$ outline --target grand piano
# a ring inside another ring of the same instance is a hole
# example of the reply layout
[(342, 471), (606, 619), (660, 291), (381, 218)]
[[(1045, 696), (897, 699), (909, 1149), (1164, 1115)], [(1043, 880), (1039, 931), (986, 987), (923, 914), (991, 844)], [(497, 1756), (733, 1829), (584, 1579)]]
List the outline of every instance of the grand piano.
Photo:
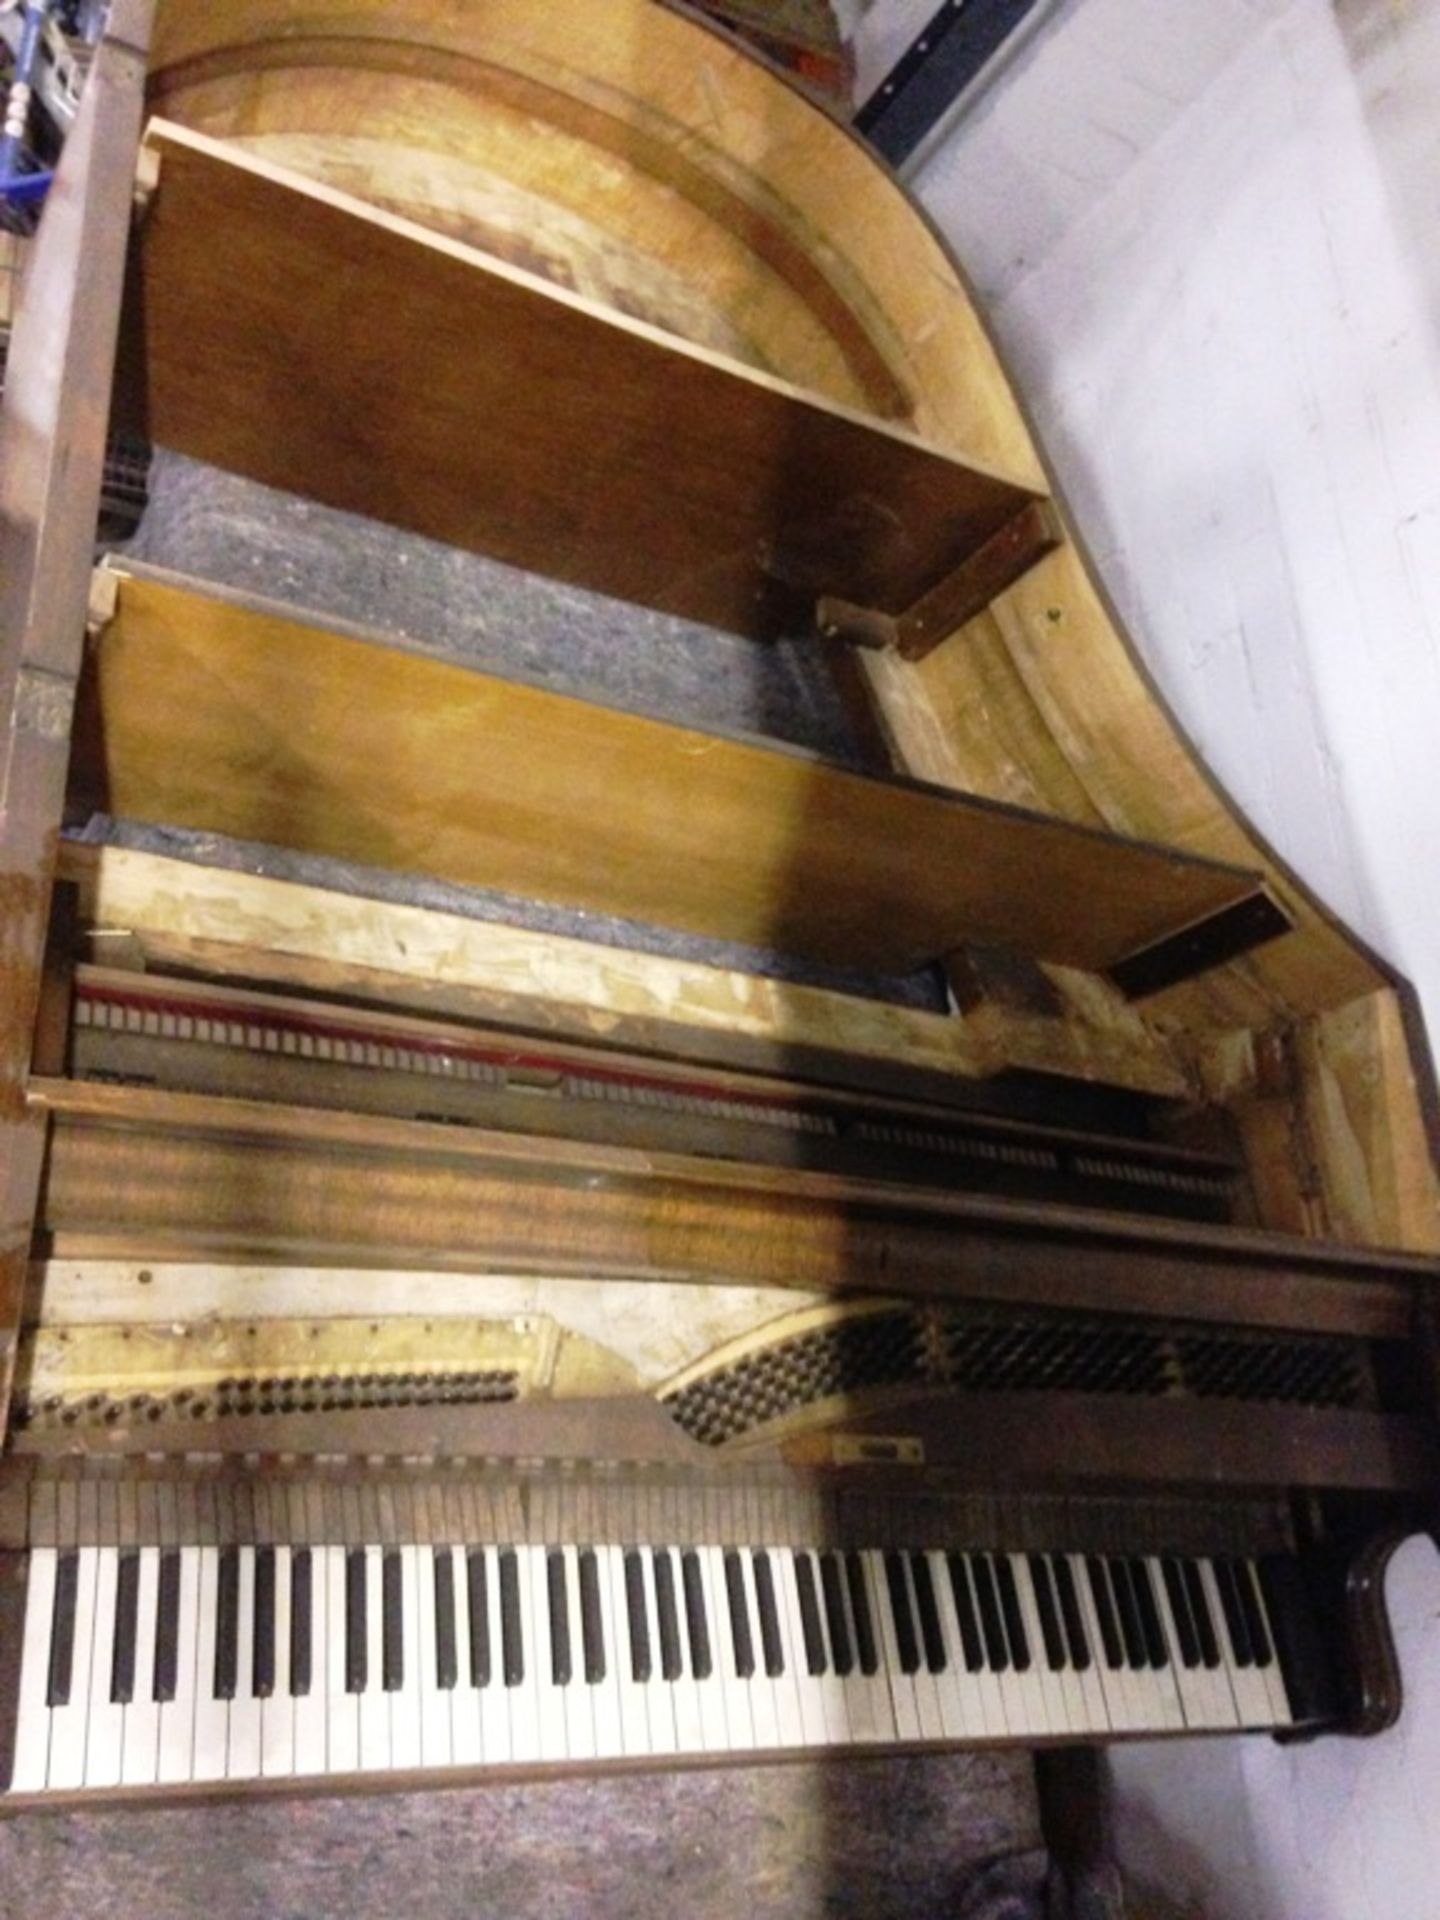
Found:
[[(1435, 1088), (1413, 996), (1262, 844), (1195, 758), (1119, 626), (953, 259), (852, 131), (723, 32), (658, 0), (115, 2), (32, 256), (10, 353), (0, 465), (6, 1016), (0, 1615), (0, 1807), (778, 1759), (787, 1755), (1268, 1731), (1287, 1739), (1374, 1733), (1401, 1708), (1381, 1585), (1394, 1546), (1436, 1521)], [(91, 548), (108, 419), (186, 458), (329, 513), (326, 539), (373, 522), (536, 577), (548, 612), (604, 595), (638, 648), (686, 644), (717, 665), (786, 648), (846, 716), (838, 750), (717, 725), (700, 695), (656, 705), (444, 650), (429, 636), (311, 604), (291, 573), (239, 584)]]

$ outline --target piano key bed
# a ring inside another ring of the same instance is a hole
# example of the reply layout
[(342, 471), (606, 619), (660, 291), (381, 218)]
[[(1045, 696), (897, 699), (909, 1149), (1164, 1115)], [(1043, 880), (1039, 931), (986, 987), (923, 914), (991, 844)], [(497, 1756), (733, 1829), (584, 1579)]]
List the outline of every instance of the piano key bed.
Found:
[(1280, 1554), (1261, 1557), (809, 1546), (778, 1540), (669, 1546), (597, 1539), (543, 1543), (456, 1539), (399, 1544), (206, 1544), (40, 1547), (28, 1554), (8, 1796), (15, 1806), (39, 1797), (265, 1783), (468, 1777), (492, 1770), (712, 1761), (843, 1750), (1080, 1741), (1320, 1725), (1330, 1711), (1309, 1653), (1315, 1634), (1297, 1564)]

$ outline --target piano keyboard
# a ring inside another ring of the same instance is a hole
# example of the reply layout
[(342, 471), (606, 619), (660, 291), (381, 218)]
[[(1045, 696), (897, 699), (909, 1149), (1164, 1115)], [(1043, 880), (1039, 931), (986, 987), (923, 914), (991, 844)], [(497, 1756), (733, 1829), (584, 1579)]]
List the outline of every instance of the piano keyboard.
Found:
[(1112, 1738), (1117, 1735), (1274, 1729), (1296, 1724), (1285, 1672), (1284, 1613), (1296, 1604), (1296, 1570), (1282, 1559), (696, 1546), (424, 1545), (34, 1548), (29, 1563), (11, 1792), (16, 1794), (861, 1747)]

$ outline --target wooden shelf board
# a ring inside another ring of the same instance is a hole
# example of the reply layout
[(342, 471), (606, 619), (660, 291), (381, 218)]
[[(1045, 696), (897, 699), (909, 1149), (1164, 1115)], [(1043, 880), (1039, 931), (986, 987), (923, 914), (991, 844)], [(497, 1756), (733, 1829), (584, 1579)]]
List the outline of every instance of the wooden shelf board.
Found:
[(948, 455), (912, 435), (587, 301), (447, 238), (205, 136), (155, 121), (146, 137), (160, 174), (142, 226), (141, 269), (129, 321), (139, 340), (145, 430), (165, 445), (264, 482), (592, 589), (747, 635), (764, 638), (808, 616), (821, 592), (899, 614), (955, 569), (1037, 496), (1021, 484)]
[(969, 941), (1020, 948), (1063, 963), (1098, 970), (1229, 910), (1258, 893), (1254, 875), (945, 790), (851, 772), (794, 749), (678, 726), (428, 658), (399, 646), (343, 634), (154, 575), (120, 575), (114, 616), (93, 649), (77, 715), (74, 783), (79, 803), (136, 819), (234, 836), (885, 972), (907, 972)]

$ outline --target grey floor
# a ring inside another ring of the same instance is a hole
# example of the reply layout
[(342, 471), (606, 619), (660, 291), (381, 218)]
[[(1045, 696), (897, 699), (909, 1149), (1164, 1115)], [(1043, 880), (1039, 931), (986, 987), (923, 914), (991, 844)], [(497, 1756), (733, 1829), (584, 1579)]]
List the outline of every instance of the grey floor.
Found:
[(818, 1920), (828, 1915), (878, 1920), (1041, 1920), (1045, 1861), (1038, 1848), (1032, 1768), (1027, 1754), (991, 1754), (806, 1764), (342, 1799), (309, 1798), (18, 1817), (0, 1825), (0, 1911), (16, 1920), (198, 1920), (446, 1920), (450, 1915), (503, 1916), (509, 1920)]

